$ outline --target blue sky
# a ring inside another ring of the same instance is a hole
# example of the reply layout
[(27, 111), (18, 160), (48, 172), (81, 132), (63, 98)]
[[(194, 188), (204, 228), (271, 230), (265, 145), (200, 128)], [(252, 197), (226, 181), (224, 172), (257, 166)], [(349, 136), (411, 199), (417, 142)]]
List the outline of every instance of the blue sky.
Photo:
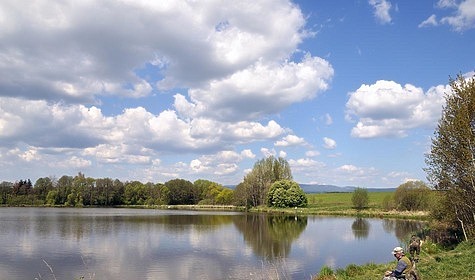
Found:
[(407, 1), (376, 0), (288, 1), (281, 0), (269, 1), (70, 1), (1, 1), (0, 6), (0, 181), (15, 181), (28, 178), (73, 176), (80, 172), (90, 177), (151, 182), (165, 182), (176, 177), (189, 180), (208, 179), (225, 185), (238, 184), (256, 161), (270, 155), (281, 156), (288, 160), (296, 182), (385, 188), (396, 187), (408, 180), (426, 180), (424, 156), (430, 149), (430, 141), (444, 105), (444, 94), (449, 92), (449, 78), (461, 74), (471, 77), (475, 68), (475, 0)]

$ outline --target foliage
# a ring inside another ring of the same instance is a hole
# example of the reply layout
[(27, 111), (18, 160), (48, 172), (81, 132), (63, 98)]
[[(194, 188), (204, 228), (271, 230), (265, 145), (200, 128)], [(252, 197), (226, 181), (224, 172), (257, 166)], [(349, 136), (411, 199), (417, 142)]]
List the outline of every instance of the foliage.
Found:
[(401, 210), (413, 211), (420, 210), (427, 210), (428, 208), (431, 191), (424, 182), (420, 181), (408, 181), (408, 182), (401, 184), (396, 190), (394, 194), (394, 198), (397, 210)]
[(146, 200), (147, 200), (147, 190), (144, 184), (138, 181), (134, 181), (125, 184), (124, 192), (124, 203), (127, 205), (144, 205)]
[(362, 209), (367, 207), (369, 202), (368, 192), (366, 189), (362, 188), (356, 188), (353, 193), (352, 197), (352, 201), (353, 205), (356, 209)]
[(307, 207), (307, 198), (304, 192), (301, 188), (299, 184), (293, 181), (287, 180), (280, 180), (273, 183), (269, 189), (267, 196), (267, 206), (274, 207), (284, 208), (289, 207)]
[(37, 197), (37, 199), (44, 201), (46, 200), (47, 195), (49, 191), (53, 189), (53, 181), (51, 178), (47, 177), (43, 178), (40, 178), (35, 182), (34, 187), (34, 192)]
[(243, 182), (236, 187), (235, 194), (235, 201), (239, 203), (239, 205), (254, 206), (263, 205), (266, 203), (267, 193), (271, 185), (278, 180), (292, 180), (291, 170), (287, 161), (282, 157), (276, 158), (271, 156), (256, 162), (251, 172), (245, 176)]
[(206, 180), (199, 180), (195, 181), (196, 186), (189, 181), (177, 179), (168, 182), (164, 184), (160, 183), (154, 184), (149, 182), (145, 183), (134, 181), (124, 183), (117, 179), (105, 178), (90, 178), (80, 172), (75, 176), (63, 176), (57, 180), (51, 177), (39, 178), (33, 187), (30, 180), (21, 180), (14, 183), (8, 182), (0, 182), (0, 204), (7, 205), (62, 205), (72, 207), (130, 205), (141, 205), (196, 204), (228, 205), (232, 204), (234, 191), (217, 183)]
[(13, 183), (12, 183), (4, 181), (1, 183), (0, 184), (0, 204), (7, 204), (10, 199), (11, 199), (12, 193)]
[(174, 179), (165, 183), (165, 185), (169, 191), (169, 204), (173, 205), (192, 204), (196, 204), (198, 197), (198, 195), (194, 188), (193, 183), (187, 180), (181, 179)]
[(198, 196), (198, 204), (205, 205), (228, 205), (232, 204), (233, 200), (233, 192), (230, 188), (226, 188), (219, 184), (211, 181), (200, 179), (201, 180), (196, 180), (193, 184)]
[(233, 204), (239, 206), (250, 206), (251, 204), (249, 200), (248, 193), (248, 184), (244, 182), (240, 182), (236, 187), (234, 191), (233, 198)]
[(442, 116), (434, 133), (430, 153), (426, 154), (427, 173), (430, 181), (434, 188), (445, 193), (450, 203), (446, 209), (445, 220), (449, 222), (457, 222), (464, 234), (465, 238), (475, 238), (475, 143), (475, 76), (468, 78), (458, 75), (456, 79), (450, 81), (451, 92), (446, 94), (446, 104), (443, 109)]
[(396, 208), (393, 196), (391, 194), (387, 194), (384, 198), (381, 205), (384, 210), (388, 211), (392, 210)]

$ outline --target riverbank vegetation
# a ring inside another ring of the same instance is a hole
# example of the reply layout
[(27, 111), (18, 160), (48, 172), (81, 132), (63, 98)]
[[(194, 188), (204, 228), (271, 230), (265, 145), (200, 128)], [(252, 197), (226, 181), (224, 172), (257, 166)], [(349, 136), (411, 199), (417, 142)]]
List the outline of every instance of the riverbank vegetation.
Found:
[[(473, 256), (475, 253), (475, 242), (462, 242), (453, 249), (442, 248), (441, 246), (431, 242), (426, 242), (422, 247), (420, 261), (416, 263), (416, 269), (421, 279), (446, 279), (469, 280), (475, 279), (475, 262), (473, 262)], [(356, 280), (381, 279), (385, 271), (394, 269), (396, 265), (396, 261), (384, 264), (376, 264), (372, 263), (363, 265), (357, 265), (351, 264), (344, 268), (333, 269), (325, 265), (313, 279), (314, 280)]]

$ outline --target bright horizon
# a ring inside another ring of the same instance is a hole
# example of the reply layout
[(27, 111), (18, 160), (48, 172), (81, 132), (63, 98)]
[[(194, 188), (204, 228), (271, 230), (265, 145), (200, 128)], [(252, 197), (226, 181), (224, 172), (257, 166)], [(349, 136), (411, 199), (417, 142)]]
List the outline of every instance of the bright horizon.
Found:
[(426, 180), (424, 154), (430, 151), (430, 141), (440, 116), (450, 77), (474, 75), (475, 23), (475, 0), (405, 1), (384, 0), (290, 1), (128, 1), (44, 1), (1, 1), (0, 6), (0, 181), (36, 180), (41, 177), (76, 176), (80, 171), (88, 177), (159, 183), (177, 178), (189, 180), (206, 179), (225, 185), (237, 185), (258, 160), (270, 155), (284, 157), (290, 164), (294, 180), (301, 184), (322, 184), (371, 188), (394, 188), (409, 180)]

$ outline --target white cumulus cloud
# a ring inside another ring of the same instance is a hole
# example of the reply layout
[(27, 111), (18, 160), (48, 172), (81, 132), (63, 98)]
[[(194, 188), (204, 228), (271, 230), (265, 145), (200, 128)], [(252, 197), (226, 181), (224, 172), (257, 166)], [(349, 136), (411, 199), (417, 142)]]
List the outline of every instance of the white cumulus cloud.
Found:
[(302, 138), (295, 135), (287, 135), (281, 140), (277, 141), (273, 144), (276, 146), (284, 147), (305, 144), (305, 140)]
[(382, 80), (370, 85), (363, 85), (354, 92), (350, 93), (350, 97), (346, 104), (346, 114), (349, 121), (357, 121), (351, 132), (351, 136), (359, 138), (390, 137), (403, 137), (407, 135), (408, 130), (420, 127), (434, 127), (441, 114), (442, 108), (445, 101), (444, 94), (450, 91), (450, 87), (441, 85), (431, 88), (426, 92), (419, 88), (409, 84), (403, 86), (393, 81), (386, 81)]
[(324, 137), (323, 140), (324, 144), (323, 142), (323, 147), (326, 149), (335, 149), (337, 145), (336, 141), (333, 139), (326, 137)]

